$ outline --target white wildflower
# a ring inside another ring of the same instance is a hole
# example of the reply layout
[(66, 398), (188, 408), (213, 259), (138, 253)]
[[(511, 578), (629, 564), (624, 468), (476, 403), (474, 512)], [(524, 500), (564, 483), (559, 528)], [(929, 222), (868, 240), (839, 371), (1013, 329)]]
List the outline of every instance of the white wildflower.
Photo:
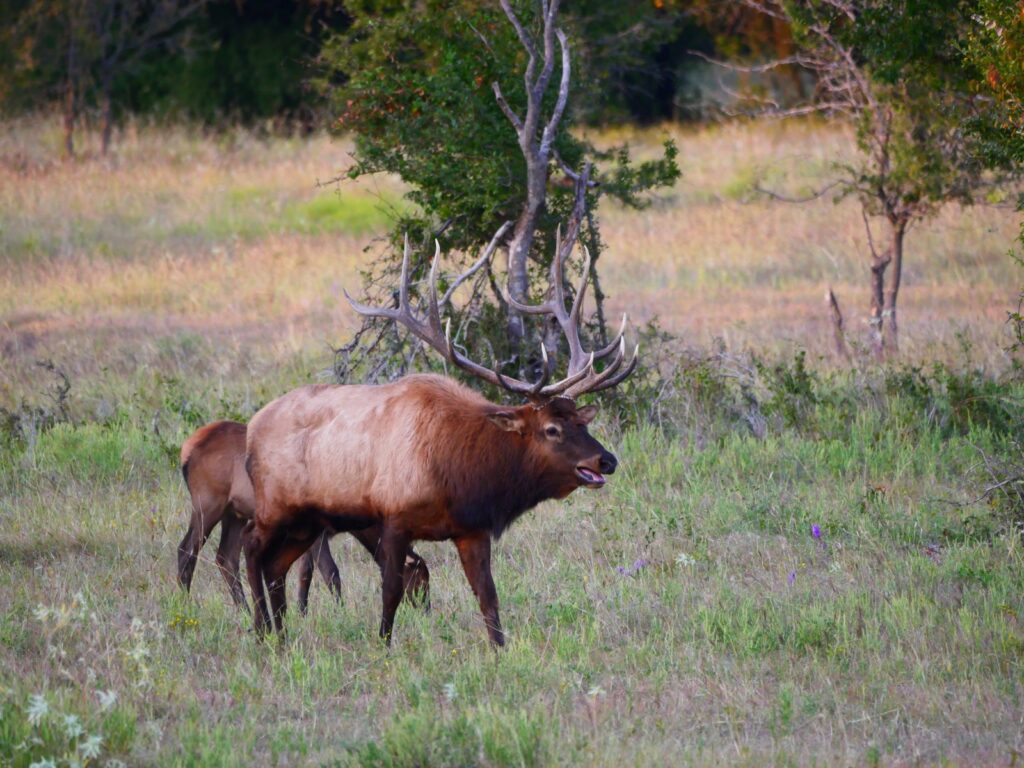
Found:
[(117, 693), (113, 690), (97, 690), (96, 693), (99, 700), (101, 711), (106, 711), (113, 707), (117, 700)]
[(690, 567), (696, 564), (696, 560), (690, 555), (684, 552), (680, 552), (675, 559), (676, 564), (685, 567)]
[(49, 707), (44, 697), (40, 693), (30, 697), (29, 704), (27, 711), (28, 719), (31, 725), (35, 726), (39, 725), (49, 712)]
[(588, 690), (587, 695), (591, 697), (604, 696), (606, 692), (600, 685), (594, 685)]
[(83, 758), (89, 760), (98, 758), (101, 750), (102, 740), (102, 736), (94, 734), (89, 736), (80, 746), (80, 751)]
[(457, 696), (457, 692), (455, 684), (453, 682), (449, 682), (443, 685), (444, 694), (447, 700), (451, 702), (455, 700)]
[(75, 740), (84, 734), (84, 730), (77, 716), (72, 714), (63, 716), (63, 725), (66, 736), (69, 740)]
[(55, 761), (49, 758), (44, 758), (30, 764), (29, 768), (57, 768), (57, 765)]
[(33, 614), (36, 619), (42, 623), (47, 623), (48, 620), (52, 613), (52, 609), (49, 607), (42, 604), (38, 604)]

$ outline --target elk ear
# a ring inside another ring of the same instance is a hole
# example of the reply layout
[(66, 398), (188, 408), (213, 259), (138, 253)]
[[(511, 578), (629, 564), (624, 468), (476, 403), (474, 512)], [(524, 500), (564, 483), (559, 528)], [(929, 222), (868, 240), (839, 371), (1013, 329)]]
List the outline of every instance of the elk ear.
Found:
[(584, 425), (589, 425), (596, 416), (598, 412), (599, 408), (597, 405), (587, 405), (577, 409), (577, 416)]
[(513, 410), (505, 410), (487, 414), (488, 420), (504, 431), (515, 432), (522, 434), (525, 429), (525, 423), (520, 414)]

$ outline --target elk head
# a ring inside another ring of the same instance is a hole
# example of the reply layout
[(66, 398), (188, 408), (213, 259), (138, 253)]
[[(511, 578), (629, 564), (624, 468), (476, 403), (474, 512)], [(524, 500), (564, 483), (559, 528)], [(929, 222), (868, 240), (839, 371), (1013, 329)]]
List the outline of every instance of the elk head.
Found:
[(598, 412), (597, 406), (589, 405), (578, 408), (571, 400), (557, 396), (541, 406), (528, 405), (513, 409), (497, 408), (486, 417), (500, 429), (517, 434), (527, 443), (527, 449), (533, 464), (544, 468), (544, 474), (552, 487), (554, 497), (562, 498), (578, 487), (599, 488), (606, 483), (605, 475), (613, 473), (617, 465), (617, 458), (589, 433), (587, 427)]

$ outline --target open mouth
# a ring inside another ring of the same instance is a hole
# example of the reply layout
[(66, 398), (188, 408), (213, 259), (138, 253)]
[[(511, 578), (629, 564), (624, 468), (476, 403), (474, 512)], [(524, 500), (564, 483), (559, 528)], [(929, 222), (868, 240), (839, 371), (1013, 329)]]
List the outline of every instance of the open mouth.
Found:
[(601, 487), (606, 483), (606, 479), (604, 475), (582, 466), (577, 466), (575, 470), (578, 477), (582, 480), (584, 485), (591, 487)]

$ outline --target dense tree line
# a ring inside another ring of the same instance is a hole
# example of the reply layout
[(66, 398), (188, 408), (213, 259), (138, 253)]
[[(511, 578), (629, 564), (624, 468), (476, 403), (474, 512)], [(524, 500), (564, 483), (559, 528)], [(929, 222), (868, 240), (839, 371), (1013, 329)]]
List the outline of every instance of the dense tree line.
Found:
[[(273, 121), (311, 126), (324, 114), (324, 95), (309, 83), (322, 74), (321, 59), (325, 46), (344, 40), (355, 18), (383, 19), (414, 10), (414, 4), (400, 1), (318, 0), (10, 0), (0, 5), (0, 105), (7, 114), (61, 106), (70, 121), (85, 113), (114, 123), (127, 114), (183, 117), (208, 123)], [(579, 112), (590, 122), (630, 121), (647, 122), (700, 116), (702, 95), (691, 82), (705, 65), (693, 52), (754, 55), (787, 51), (793, 40), (785, 26), (758, 18), (757, 14), (705, 0), (654, 0), (640, 3), (581, 0), (567, 5), (565, 14), (591, 67), (576, 104)]]

